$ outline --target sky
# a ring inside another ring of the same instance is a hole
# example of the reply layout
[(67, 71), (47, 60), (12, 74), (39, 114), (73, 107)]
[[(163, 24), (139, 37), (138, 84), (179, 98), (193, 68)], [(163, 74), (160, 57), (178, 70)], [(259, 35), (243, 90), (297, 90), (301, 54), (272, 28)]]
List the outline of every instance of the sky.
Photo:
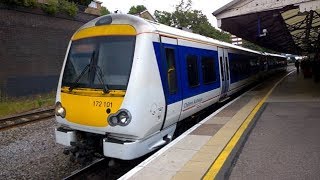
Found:
[[(175, 5), (179, 4), (180, 0), (99, 0), (104, 3), (101, 5), (104, 6), (111, 12), (118, 10), (123, 13), (127, 13), (129, 10), (131, 6), (139, 5), (143, 5), (148, 9), (151, 14), (154, 14), (155, 9), (156, 10), (172, 12), (175, 10)], [(232, 0), (193, 0), (192, 3), (192, 9), (194, 9), (201, 10), (203, 14), (205, 14), (209, 20), (209, 21), (213, 26), (217, 27), (217, 23), (215, 17), (211, 13), (226, 4), (230, 2)]]

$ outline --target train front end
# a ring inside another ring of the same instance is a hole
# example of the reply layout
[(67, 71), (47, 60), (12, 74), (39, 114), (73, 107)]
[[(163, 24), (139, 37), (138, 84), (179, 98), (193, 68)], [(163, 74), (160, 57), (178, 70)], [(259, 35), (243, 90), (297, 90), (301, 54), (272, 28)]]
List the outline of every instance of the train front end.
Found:
[[(89, 132), (95, 134), (105, 134), (107, 126), (117, 126), (115, 125), (125, 126), (131, 121), (131, 115), (129, 111), (125, 109), (120, 109), (125, 95), (131, 70), (135, 47), (136, 31), (131, 25), (117, 24), (114, 25), (97, 21), (94, 26), (82, 28), (73, 35), (68, 51), (60, 80), (57, 94), (55, 111), (57, 120), (61, 126), (56, 129), (56, 141), (61, 144), (69, 146), (71, 142), (78, 142), (79, 134), (75, 132)], [(82, 139), (93, 141), (94, 138), (82, 137)], [(82, 133), (82, 136), (88, 136)]]
[(152, 33), (141, 33), (145, 31), (152, 32), (152, 27), (145, 21), (136, 17), (125, 15), (109, 15), (94, 20), (81, 27), (72, 37), (63, 66), (57, 90), (55, 113), (56, 119), (59, 124), (55, 131), (57, 143), (65, 145), (76, 156), (83, 155), (93, 148), (105, 156), (128, 160), (139, 157), (153, 150), (153, 146), (158, 146), (159, 141), (163, 141), (160, 135), (150, 140), (151, 134), (159, 134), (163, 119), (165, 103), (161, 83), (152, 43), (157, 37)]
[[(104, 127), (109, 124), (106, 120), (110, 114), (117, 113), (123, 100), (126, 90), (132, 63), (134, 48), (135, 36), (125, 35), (127, 36), (113, 36), (91, 37), (81, 39), (77, 34), (73, 38), (65, 66), (61, 83), (60, 98), (56, 105), (56, 115), (65, 119), (71, 123), (95, 127)], [(65, 112), (64, 107), (68, 107), (68, 113)], [(97, 29), (93, 28), (87, 31), (94, 31)], [(120, 27), (129, 29), (131, 27)], [(92, 122), (87, 120), (92, 118)]]

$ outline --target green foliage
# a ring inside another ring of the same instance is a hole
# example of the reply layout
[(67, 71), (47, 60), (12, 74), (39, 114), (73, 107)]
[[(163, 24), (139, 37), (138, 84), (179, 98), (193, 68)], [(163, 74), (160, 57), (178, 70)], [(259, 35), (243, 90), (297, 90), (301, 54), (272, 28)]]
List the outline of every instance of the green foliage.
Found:
[(242, 47), (244, 47), (250, 49), (260, 51), (264, 51), (261, 49), (263, 48), (259, 46), (243, 39), (242, 40)]
[(41, 9), (45, 12), (51, 15), (53, 15), (57, 13), (58, 11), (58, 0), (48, 0), (47, 3), (48, 4), (42, 4)]
[(134, 14), (132, 15), (138, 14), (146, 10), (146, 7), (143, 5), (139, 5), (135, 6), (132, 6), (129, 11), (128, 14)]
[(38, 4), (36, 0), (23, 0), (23, 5), (27, 7), (37, 7)]
[(69, 15), (74, 17), (78, 12), (78, 8), (76, 4), (72, 2), (69, 7), (68, 12)]
[(3, 3), (12, 6), (18, 6), (31, 7), (31, 8), (40, 6), (43, 11), (51, 15), (53, 15), (57, 13), (58, 12), (64, 12), (71, 16), (75, 16), (76, 15), (78, 11), (78, 7), (77, 6), (74, 2), (70, 2), (67, 0), (48, 0), (47, 3), (48, 4), (40, 4), (36, 1), (38, 0), (4, 0)]
[(64, 12), (73, 17), (77, 14), (78, 10), (77, 5), (73, 2), (69, 2), (65, 0), (59, 0), (58, 3), (58, 9), (60, 12)]
[(105, 15), (110, 14), (110, 12), (106, 7), (102, 6), (101, 9), (100, 13), (101, 15)]
[(216, 39), (227, 42), (231, 42), (230, 34), (228, 33), (222, 32), (214, 28), (209, 22), (206, 16), (199, 10), (194, 10), (191, 8), (192, 2), (193, 1), (189, 0), (186, 2), (182, 0), (181, 1), (176, 7), (174, 12), (170, 13), (171, 12), (161, 11), (155, 11), (155, 17), (159, 23), (165, 24), (173, 27), (180, 28), (184, 27), (190, 29), (195, 33), (199, 34)]
[(38, 108), (45, 107), (53, 106), (55, 101), (55, 92), (51, 92), (51, 93), (26, 97), (18, 98), (11, 98), (1, 99), (0, 104), (0, 117), (11, 115), (27, 111)]
[(3, 0), (2, 3), (13, 6), (16, 5), (21, 6), (30, 7), (32, 8), (37, 7), (38, 4), (36, 0)]
[(267, 48), (265, 48), (250, 42), (243, 39), (242, 40), (242, 47), (243, 47), (254, 50), (264, 52), (274, 53), (278, 53), (278, 52), (271, 50)]
[(69, 1), (79, 5), (86, 6), (88, 6), (91, 2), (93, 0), (67, 0)]
[(19, 0), (3, 0), (1, 3), (12, 6), (13, 5), (17, 5), (19, 2)]
[(66, 13), (70, 16), (72, 16), (72, 17), (76, 15), (78, 11), (77, 5), (73, 2), (70, 2), (66, 0), (48, 0), (47, 3), (48, 4), (43, 4), (41, 7), (43, 11), (49, 14), (53, 15), (57, 13), (58, 12), (62, 12)]
[(155, 11), (154, 15), (157, 21), (158, 22), (162, 24), (164, 24), (170, 26), (175, 27), (173, 20), (172, 13), (164, 11), (160, 11), (156, 10)]

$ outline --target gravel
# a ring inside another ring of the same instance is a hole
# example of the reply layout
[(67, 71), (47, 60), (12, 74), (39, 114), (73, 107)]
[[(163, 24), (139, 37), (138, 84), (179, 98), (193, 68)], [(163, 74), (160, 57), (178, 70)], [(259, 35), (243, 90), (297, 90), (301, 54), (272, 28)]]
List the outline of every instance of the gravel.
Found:
[(55, 143), (54, 129), (57, 124), (54, 118), (41, 121), (11, 129), (0, 131), (0, 179), (60, 179), (67, 176), (72, 172), (80, 168), (80, 165), (69, 161), (69, 156), (63, 155), (63, 146)]

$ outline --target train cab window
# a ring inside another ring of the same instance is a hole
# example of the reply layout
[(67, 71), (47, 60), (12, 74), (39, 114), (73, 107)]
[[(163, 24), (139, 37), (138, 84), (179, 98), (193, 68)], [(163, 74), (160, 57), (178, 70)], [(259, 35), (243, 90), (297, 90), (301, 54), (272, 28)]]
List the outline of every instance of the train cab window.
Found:
[(173, 94), (177, 92), (177, 86), (176, 71), (175, 60), (175, 56), (174, 49), (169, 48), (165, 48), (166, 57), (167, 63), (167, 73), (168, 85), (170, 94)]
[(69, 89), (78, 88), (86, 88), (103, 89), (104, 91), (111, 90), (126, 90), (132, 66), (135, 46), (135, 36), (102, 36), (100, 37), (94, 37), (81, 39), (73, 41), (68, 54), (67, 60), (62, 79), (62, 85), (71, 88)]
[(186, 59), (187, 65), (187, 70), (189, 85), (190, 87), (194, 87), (199, 85), (198, 67), (197, 62), (197, 56), (193, 55), (188, 55)]
[(213, 82), (216, 81), (216, 73), (214, 69), (215, 69), (214, 66), (214, 58), (212, 57), (202, 57), (201, 62), (202, 69), (203, 81), (204, 84), (208, 84)]

